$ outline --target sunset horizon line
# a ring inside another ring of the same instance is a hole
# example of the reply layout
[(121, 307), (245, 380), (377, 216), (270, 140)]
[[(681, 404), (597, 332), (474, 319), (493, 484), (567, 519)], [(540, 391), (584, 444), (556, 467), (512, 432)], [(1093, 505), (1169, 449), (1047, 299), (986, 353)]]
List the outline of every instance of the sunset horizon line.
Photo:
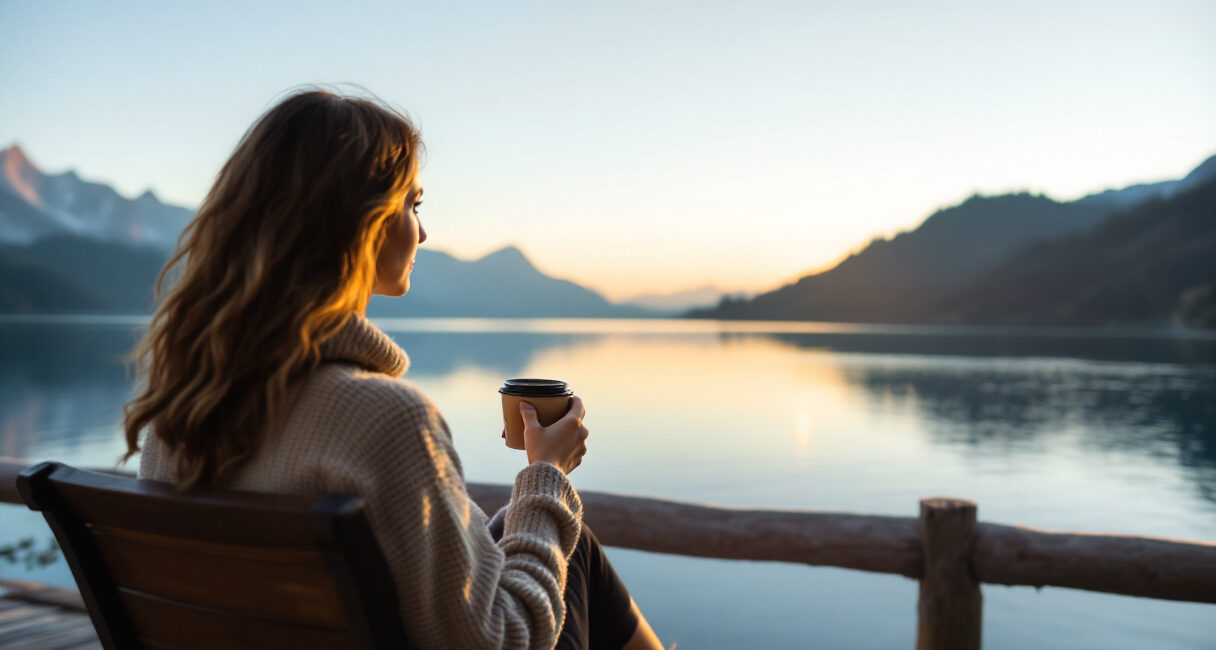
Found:
[[(643, 297), (670, 296), (712, 289), (722, 295), (754, 295), (774, 290), (808, 276), (830, 271), (848, 258), (861, 252), (875, 241), (892, 239), (900, 234), (914, 231), (930, 217), (940, 211), (957, 206), (972, 198), (1024, 194), (1044, 197), (1057, 202), (1066, 203), (1106, 191), (1124, 189), (1130, 187), (1177, 180), (1181, 177), (1132, 180), (1108, 185), (1068, 198), (1058, 197), (1049, 192), (1023, 186), (1006, 188), (998, 191), (974, 188), (953, 199), (942, 200), (915, 221), (883, 231), (876, 231), (834, 257), (829, 262), (811, 266), (770, 280), (743, 285), (726, 286), (707, 277), (703, 280), (662, 286), (650, 285), (646, 288), (624, 289), (603, 282), (580, 277), (576, 269), (572, 274), (566, 269), (554, 270), (554, 266), (539, 260), (534, 252), (517, 240), (504, 240), (496, 244), (481, 247), (479, 253), (445, 247), (442, 243), (428, 245), (427, 249), (448, 255), (463, 262), (474, 262), (509, 248), (517, 248), (538, 271), (548, 276), (573, 282), (594, 291), (613, 303), (624, 303)], [(146, 185), (142, 192), (129, 195), (118, 188), (114, 182), (102, 176), (87, 175), (73, 165), (56, 172), (47, 171), (32, 160), (28, 147), (15, 138), (0, 151), (5, 154), (14, 150), (33, 169), (46, 176), (60, 176), (71, 174), (83, 182), (104, 185), (127, 201), (150, 195), (162, 204), (195, 211), (196, 207), (171, 200), (165, 200), (153, 184)], [(1192, 170), (1216, 155), (1214, 153), (1189, 166)], [(5, 155), (5, 177), (11, 173), (9, 156)]]

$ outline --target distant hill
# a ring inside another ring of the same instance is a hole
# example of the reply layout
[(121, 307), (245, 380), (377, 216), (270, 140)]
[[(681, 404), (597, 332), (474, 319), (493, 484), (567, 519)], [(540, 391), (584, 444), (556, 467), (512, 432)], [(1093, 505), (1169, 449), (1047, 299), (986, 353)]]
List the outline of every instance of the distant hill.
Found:
[(424, 248), (420, 249), (411, 278), (411, 289), (405, 298), (373, 297), (368, 309), (369, 315), (377, 317), (416, 316), (445, 317), (646, 317), (654, 314), (639, 308), (612, 304), (599, 294), (572, 282), (547, 276), (535, 268), (522, 251), (514, 247), (506, 247), (474, 261), (461, 261), (445, 253)]
[(711, 307), (717, 304), (725, 293), (719, 288), (712, 286), (704, 286), (687, 290), (669, 293), (654, 293), (644, 294), (621, 300), (618, 304), (629, 305), (657, 312), (674, 315), (695, 308)]
[(0, 313), (86, 313), (90, 312), (141, 313), (151, 312), (155, 279), (167, 258), (165, 250), (148, 246), (139, 246), (72, 235), (55, 235), (24, 246), (0, 245)]
[(971, 323), (1024, 323), (1062, 325), (1100, 325), (1110, 323), (1158, 325), (1177, 324), (1216, 329), (1216, 178), (1164, 198), (1149, 198), (1108, 218), (1091, 231), (1033, 246), (1025, 250), (947, 300), (937, 309), (940, 320)]
[[(50, 176), (40, 171), (19, 147), (14, 146), (0, 152), (0, 313), (143, 313), (151, 310), (154, 281), (193, 211), (162, 203), (149, 191), (135, 199), (126, 199), (105, 184), (83, 181), (72, 171)], [(469, 263), (428, 248), (420, 249), (409, 295), (402, 299), (376, 297), (368, 308), (371, 316), (588, 317), (643, 317), (655, 314), (639, 307), (614, 305), (595, 292), (568, 281), (550, 277), (538, 271), (518, 248), (508, 247)]]
[(875, 322), (916, 322), (926, 318), (926, 308), (962, 286), (971, 277), (1010, 256), (1021, 247), (1046, 238), (1058, 237), (1089, 229), (1112, 211), (1104, 206), (1061, 203), (1042, 196), (1015, 194), (989, 197), (974, 196), (956, 206), (937, 211), (912, 232), (901, 233), (892, 239), (878, 239), (828, 271), (804, 277), (792, 284), (745, 301), (731, 300), (696, 315), (720, 318), (738, 318)]
[[(749, 300), (725, 299), (714, 308), (691, 311), (691, 317), (742, 319), (813, 320), (869, 322), (972, 322), (1004, 322), (991, 311), (966, 308), (960, 296), (973, 295), (982, 277), (1023, 254), (1026, 249), (1048, 242), (1059, 241), (1085, 233), (1121, 212), (1128, 203), (1150, 205), (1146, 201), (1172, 201), (1216, 178), (1216, 157), (1210, 158), (1183, 180), (1144, 185), (1089, 196), (1072, 202), (1058, 202), (1046, 197), (1023, 194), (972, 197), (958, 205), (935, 212), (916, 229), (889, 239), (879, 239), (826, 272), (813, 274)], [(1046, 317), (1040, 312), (1025, 312), (1024, 323), (1055, 322), (1035, 319)], [(1216, 220), (1216, 204), (1207, 214)], [(1118, 315), (1111, 313), (1112, 322), (1123, 322)], [(1201, 273), (1193, 284), (1203, 284)]]
[(1155, 183), (1139, 184), (1116, 190), (1108, 190), (1084, 197), (1077, 202), (1101, 205), (1117, 208), (1125, 208), (1150, 198), (1168, 198), (1182, 192), (1193, 189), (1216, 177), (1216, 156), (1212, 156), (1182, 179)]
[(89, 294), (82, 286), (63, 274), (31, 258), (23, 251), (0, 245), (0, 313), (53, 313), (69, 311), (109, 311), (108, 307), (102, 302)]

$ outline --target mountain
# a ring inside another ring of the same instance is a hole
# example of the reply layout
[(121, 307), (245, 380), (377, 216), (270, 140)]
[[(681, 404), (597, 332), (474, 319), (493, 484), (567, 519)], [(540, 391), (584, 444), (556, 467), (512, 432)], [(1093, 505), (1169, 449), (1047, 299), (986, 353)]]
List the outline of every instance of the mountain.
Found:
[(655, 315), (638, 307), (614, 305), (595, 292), (569, 281), (553, 278), (538, 271), (519, 248), (509, 246), (471, 262), (461, 261), (445, 253), (424, 248), (419, 249), (408, 295), (404, 299), (374, 296), (368, 308), (369, 315), (376, 317), (602, 317), (644, 317)]
[[(0, 313), (143, 313), (151, 310), (154, 282), (179, 234), (194, 214), (188, 209), (161, 203), (151, 191), (133, 199), (125, 199), (107, 185), (82, 180), (72, 171), (51, 175), (41, 172), (18, 146), (11, 146), (0, 154)], [(586, 317), (643, 317), (655, 314), (634, 306), (614, 305), (595, 292), (568, 281), (541, 274), (518, 248), (509, 246), (470, 263), (428, 248), (419, 249), (410, 294), (402, 299), (376, 297), (368, 308), (371, 316)]]
[(150, 190), (134, 199), (127, 199), (105, 184), (81, 180), (72, 170), (50, 176), (41, 172), (18, 146), (14, 145), (0, 152), (0, 241), (7, 243), (28, 244), (44, 237), (59, 235), (72, 235), (102, 240), (169, 249), (194, 213), (188, 209), (163, 203)]
[(965, 321), (982, 313), (963, 308), (957, 300), (981, 278), (1035, 245), (1085, 233), (1119, 213), (1127, 201), (1170, 201), (1216, 178), (1216, 155), (1179, 181), (1136, 186), (1089, 196), (1072, 202), (1058, 202), (1046, 197), (1027, 194), (971, 197), (959, 205), (937, 211), (914, 230), (871, 242), (868, 247), (825, 272), (804, 276), (795, 282), (747, 300), (725, 299), (715, 308), (691, 311), (691, 317), (879, 322), (937, 322), (943, 320)]
[(717, 304), (726, 293), (716, 287), (708, 285), (687, 290), (669, 293), (648, 293), (621, 300), (616, 304), (629, 305), (659, 313), (674, 315), (691, 309), (711, 307)]
[(0, 313), (49, 313), (69, 311), (104, 311), (107, 307), (71, 279), (59, 272), (35, 261), (31, 261), (24, 252), (5, 245), (0, 245)]
[(946, 301), (939, 307), (940, 320), (973, 323), (1026, 323), (1060, 325), (1100, 325), (1110, 323), (1154, 325), (1180, 324), (1185, 326), (1216, 328), (1216, 179), (1168, 194), (1168, 198), (1151, 197), (1108, 218), (1091, 231), (1029, 247)]
[(0, 312), (12, 313), (85, 312), (140, 313), (152, 311), (154, 281), (166, 261), (168, 252), (151, 246), (139, 246), (72, 235), (57, 235), (37, 240), (26, 247), (0, 243)]
[(1197, 187), (1216, 176), (1216, 156), (1212, 156), (1182, 179), (1155, 183), (1133, 185), (1119, 190), (1108, 190), (1084, 197), (1078, 201), (1118, 208), (1124, 208), (1151, 198), (1168, 198), (1174, 195)]
[(900, 233), (891, 239), (877, 239), (830, 270), (803, 277), (796, 282), (748, 300), (728, 299), (712, 309), (696, 311), (694, 315), (720, 318), (814, 320), (865, 322), (916, 322), (924, 319), (926, 307), (963, 285), (969, 277), (982, 271), (1026, 245), (1045, 238), (1062, 236), (1090, 228), (1111, 212), (1103, 206), (1060, 203), (1049, 198), (1022, 193), (998, 196), (974, 196), (958, 205), (934, 212), (916, 231)]

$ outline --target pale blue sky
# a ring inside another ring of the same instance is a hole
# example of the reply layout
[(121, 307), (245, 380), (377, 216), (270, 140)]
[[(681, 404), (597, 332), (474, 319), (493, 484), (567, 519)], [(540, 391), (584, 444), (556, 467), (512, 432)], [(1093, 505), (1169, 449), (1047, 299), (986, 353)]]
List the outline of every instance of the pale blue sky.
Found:
[(77, 170), (134, 196), (150, 186), (165, 200), (195, 206), (240, 135), (277, 95), (302, 83), (359, 83), (417, 118), (427, 142), (425, 222), (435, 248), (470, 258), (511, 242), (524, 248), (544, 271), (591, 285), (614, 297), (712, 283), (727, 289), (764, 289), (835, 260), (874, 237), (912, 227), (934, 209), (978, 192), (1028, 189), (1066, 199), (1113, 185), (1178, 177), (1216, 151), (1216, 2), (822, 3), (604, 2), (600, 3), (22, 2), (0, 1), (0, 146), (18, 141), (45, 171)]

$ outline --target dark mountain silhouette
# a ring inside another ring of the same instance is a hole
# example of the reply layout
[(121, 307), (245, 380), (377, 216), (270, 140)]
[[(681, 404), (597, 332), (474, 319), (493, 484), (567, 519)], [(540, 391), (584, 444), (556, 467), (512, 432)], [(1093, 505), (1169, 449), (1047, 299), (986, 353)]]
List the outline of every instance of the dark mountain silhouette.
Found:
[(28, 246), (0, 245), (0, 302), (0, 312), (36, 313), (53, 312), (91, 312), (142, 313), (151, 311), (155, 279), (166, 260), (167, 253), (159, 248), (134, 246), (70, 235), (58, 235), (36, 241)]
[[(1087, 232), (1121, 212), (1121, 206), (1134, 196), (1158, 206), (1182, 198), (1216, 177), (1216, 157), (1212, 157), (1181, 181), (1135, 186), (1066, 203), (1039, 196), (1016, 194), (990, 197), (974, 196), (960, 204), (934, 213), (914, 231), (902, 233), (890, 240), (880, 239), (828, 271), (803, 277), (791, 284), (748, 300), (724, 299), (716, 308), (691, 311), (690, 317), (911, 323), (920, 322), (1005, 322), (992, 311), (966, 308), (964, 296), (980, 296), (979, 280), (1028, 248)], [(1189, 300), (1193, 308), (1202, 310), (1203, 274), (1191, 278), (1196, 292)], [(1055, 320), (1037, 320), (1028, 313), (1016, 323), (1059, 322)], [(1166, 319), (1166, 313), (1151, 318), (1144, 314), (1137, 321), (1154, 322)], [(1126, 322), (1119, 315), (1108, 314), (1116, 322)], [(1216, 205), (1209, 210), (1209, 218), (1216, 218)], [(1172, 287), (1157, 287), (1163, 291), (1173, 291)]]
[(902, 233), (890, 240), (877, 239), (830, 270), (801, 278), (795, 283), (745, 301), (725, 301), (715, 309), (702, 311), (698, 315), (722, 318), (742, 318), (876, 322), (918, 322), (926, 317), (926, 305), (936, 303), (964, 284), (972, 275), (982, 272), (992, 264), (1013, 254), (1018, 248), (1044, 238), (1057, 237), (1089, 228), (1111, 212), (1106, 207), (1064, 203), (1026, 193), (991, 197), (973, 196), (959, 205), (934, 212), (916, 231)]
[(19, 313), (41, 313), (83, 310), (88, 311), (104, 310), (106, 306), (71, 279), (37, 261), (30, 260), (25, 252), (0, 245), (0, 312)]
[(1195, 188), (1216, 177), (1216, 156), (1212, 156), (1182, 179), (1155, 183), (1139, 184), (1116, 190), (1108, 190), (1084, 197), (1078, 202), (1105, 205), (1115, 208), (1124, 208), (1151, 198), (1168, 198), (1176, 194)]
[(1062, 325), (1101, 325), (1110, 323), (1171, 324), (1216, 328), (1216, 178), (1166, 198), (1150, 198), (1116, 214), (1086, 233), (1038, 244), (1018, 254), (949, 299), (938, 308), (939, 320), (973, 323), (1024, 323)]

